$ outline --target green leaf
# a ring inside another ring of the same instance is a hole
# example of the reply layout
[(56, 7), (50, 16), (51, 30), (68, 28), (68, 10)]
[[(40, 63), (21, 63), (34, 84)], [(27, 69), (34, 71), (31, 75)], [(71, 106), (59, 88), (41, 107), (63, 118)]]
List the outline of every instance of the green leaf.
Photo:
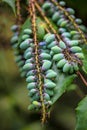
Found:
[(45, 34), (45, 25), (41, 19), (39, 17), (37, 20), (37, 36), (39, 41), (42, 41)]
[(83, 61), (83, 69), (86, 74), (87, 72), (87, 46), (86, 44), (83, 48), (83, 52), (85, 59)]
[[(19, 40), (18, 45), (20, 45), (21, 39), (21, 38), (23, 34), (24, 29), (29, 28), (31, 29), (31, 20), (28, 18), (22, 26), (21, 29), (20, 33), (21, 32), (19, 36)], [(37, 35), (42, 35), (37, 37), (39, 38), (37, 39), (41, 40), (43, 37), (44, 34), (45, 36), (45, 31), (43, 27), (42, 31), (41, 33), (41, 28), (39, 28), (40, 30), (39, 29), (40, 33), (37, 32)], [(38, 26), (42, 21), (39, 17), (38, 17), (36, 22)]]
[(22, 26), (21, 29), (19, 37), (18, 46), (19, 46), (21, 42), (21, 38), (23, 34), (24, 29), (29, 28), (31, 29), (31, 23), (29, 17)]
[(77, 85), (76, 84), (72, 84), (67, 88), (67, 92), (74, 91), (77, 89)]
[(87, 130), (87, 95), (78, 105), (77, 109), (76, 107), (77, 120), (76, 129), (74, 130)]
[(2, 0), (2, 2), (6, 2), (12, 9), (15, 14), (15, 0)]
[(72, 83), (74, 79), (76, 76), (75, 74), (71, 75), (68, 75), (58, 71), (59, 70), (56, 70), (57, 74), (57, 86), (54, 91), (55, 91), (55, 93), (52, 99), (53, 103), (54, 103), (66, 92)]

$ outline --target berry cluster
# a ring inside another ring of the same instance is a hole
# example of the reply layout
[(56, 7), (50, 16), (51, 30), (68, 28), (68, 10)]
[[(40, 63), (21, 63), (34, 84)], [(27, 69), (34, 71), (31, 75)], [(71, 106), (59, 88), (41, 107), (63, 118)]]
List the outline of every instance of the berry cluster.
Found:
[[(51, 18), (53, 22), (57, 25), (58, 29), (58, 33), (61, 33), (63, 38), (64, 37), (70, 38), (74, 40), (80, 39), (81, 37), (79, 33), (82, 33), (77, 31), (80, 29), (85, 33), (86, 31), (87, 33), (87, 28), (83, 25), (82, 24), (82, 20), (80, 18), (76, 18), (75, 15), (75, 11), (71, 8), (65, 8), (65, 10), (61, 7), (66, 5), (64, 1), (60, 1), (58, 5), (59, 6), (54, 7), (56, 6), (51, 2), (47, 1), (43, 4), (42, 8), (43, 10), (49, 18)], [(73, 20), (71, 21), (67, 18), (66, 13), (70, 14), (68, 15), (70, 16), (67, 16)], [(77, 27), (80, 28), (76, 30), (75, 27), (76, 23), (77, 25)], [(65, 11), (67, 12), (64, 12)]]
[(80, 60), (84, 59), (84, 54), (83, 56), (82, 49), (78, 46), (78, 42), (74, 40), (73, 40), (69, 43), (70, 45), (65, 44), (63, 41), (59, 41), (59, 42), (57, 41), (55, 35), (53, 34), (47, 34), (47, 36), (45, 40), (46, 44), (47, 42), (47, 47), (51, 49), (50, 53), (53, 57), (53, 61), (55, 61), (58, 69), (62, 69), (65, 74), (67, 72), (71, 74), (75, 72), (76, 70), (77, 72), (79, 68), (79, 64), (82, 65), (82, 61)]
[[(24, 53), (25, 63), (23, 67), (23, 71), (26, 72), (26, 82), (28, 83), (27, 88), (29, 91), (29, 95), (31, 99), (31, 106), (30, 104), (29, 109), (40, 109), (41, 107), (40, 99), (40, 95), (39, 88), (40, 90), (39, 82), (40, 82), (38, 78), (38, 74), (37, 70), (36, 66), (37, 66), (35, 61), (35, 55), (38, 55), (36, 54), (35, 53), (35, 46), (33, 42), (32, 34), (32, 30), (28, 29), (24, 29), (22, 37), (22, 40), (20, 44), (20, 49), (22, 49)], [(51, 97), (54, 95), (54, 89), (56, 86), (55, 80), (57, 75), (57, 74), (52, 68), (52, 61), (50, 53), (50, 50), (46, 48), (46, 42), (44, 41), (40, 42), (39, 43), (38, 53), (39, 59), (39, 63), (37, 63), (38, 64), (40, 65), (40, 70), (41, 72), (39, 74), (41, 76), (41, 80), (43, 89), (42, 95), (44, 99), (44, 104), (45, 104), (47, 108), (51, 105), (52, 105)]]
[[(55, 9), (55, 6), (50, 2), (45, 2), (42, 7), (43, 11), (47, 14), (48, 17), (52, 19), (52, 20), (56, 25), (58, 28), (58, 33), (60, 34), (60, 38), (61, 40), (57, 42), (55, 41), (57, 41), (54, 37), (53, 35), (48, 36), (47, 40), (46, 38), (47, 43), (49, 43), (48, 39), (52, 39), (51, 38), (53, 39), (49, 41), (51, 46), (54, 40), (55, 46), (53, 47), (52, 45), (51, 49), (51, 53), (53, 54), (53, 60), (56, 61), (57, 68), (60, 69), (60, 67), (63, 71), (64, 72), (68, 72), (72, 74), (73, 73), (79, 69), (79, 65), (82, 65), (82, 61), (80, 61), (84, 59), (84, 54), (83, 56), (82, 50), (80, 46), (83, 41), (81, 38), (80, 33), (76, 30), (75, 29), (73, 25), (73, 23), (69, 22), (69, 21), (66, 17), (63, 11), (61, 10), (57, 7)], [(87, 31), (87, 30), (82, 24), (81, 26), (82, 21), (79, 19), (77, 19), (75, 20), (78, 25), (78, 27), (82, 29), (83, 32)], [(75, 19), (74, 13), (76, 12), (73, 9), (69, 8), (66, 9), (72, 18), (73, 17)], [(63, 1), (59, 3), (61, 7), (62, 6), (65, 6), (65, 1), (64, 3)]]
[[(31, 103), (29, 106), (30, 111), (31, 110), (37, 110), (41, 111), (42, 115), (42, 121), (43, 123), (46, 119), (49, 109), (52, 105), (53, 104), (52, 99), (55, 94), (55, 90), (57, 86), (57, 72), (55, 72), (56, 68), (62, 72), (63, 73), (69, 75), (71, 75), (78, 72), (81, 65), (82, 66), (83, 65), (83, 61), (84, 57), (81, 46), (85, 41), (86, 43), (85, 32), (87, 32), (86, 26), (82, 25), (82, 20), (74, 16), (75, 12), (73, 9), (69, 8), (65, 8), (65, 2), (61, 0), (58, 4), (55, 0), (46, 1), (42, 6), (42, 9), (39, 4), (39, 2), (31, 0), (29, 0), (29, 6), (30, 22), (30, 26), (31, 27), (27, 28), (26, 27), (22, 29), (22, 34), (19, 25), (20, 24), (12, 26), (12, 30), (14, 34), (11, 40), (11, 44), (15, 52), (16, 59), (15, 60), (18, 66), (21, 73), (21, 76), (26, 78), (26, 82), (28, 83), (27, 88), (29, 91), (29, 95)], [(37, 15), (38, 11), (40, 13), (40, 17), (38, 19)], [(42, 18), (44, 20), (42, 23)], [(37, 13), (36, 11), (37, 8)]]
[(11, 45), (13, 49), (16, 49), (18, 44), (18, 38), (19, 32), (18, 34), (19, 26), (17, 25), (13, 25), (11, 28), (11, 29), (13, 33), (13, 35), (11, 39)]
[(19, 66), (19, 70), (21, 77), (25, 77), (25, 72), (23, 72), (22, 68), (25, 62), (24, 55), (23, 57), (23, 52), (21, 51), (20, 50), (18, 47), (19, 31), (20, 27), (17, 25), (13, 25), (11, 28), (11, 29), (13, 32), (14, 33), (11, 39), (11, 45), (14, 50), (15, 59), (15, 63), (16, 61), (18, 68)]

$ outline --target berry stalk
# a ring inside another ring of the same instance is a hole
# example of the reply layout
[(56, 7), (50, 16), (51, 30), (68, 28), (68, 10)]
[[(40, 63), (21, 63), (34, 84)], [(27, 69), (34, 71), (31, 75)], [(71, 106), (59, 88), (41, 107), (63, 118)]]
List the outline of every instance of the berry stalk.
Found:
[(31, 16), (33, 17), (31, 17), (32, 19), (31, 23), (32, 21), (32, 23), (33, 37), (34, 35), (33, 39), (34, 37), (35, 51), (35, 58), (37, 71), (39, 83), (39, 88), (40, 96), (42, 111), (42, 122), (43, 124), (46, 120), (46, 108), (44, 103), (43, 90), (43, 86), (41, 72), (39, 61), (38, 49), (39, 49), (37, 38), (37, 34), (36, 21), (35, 7), (35, 1), (33, 0), (30, 1), (30, 7), (31, 5), (32, 12)]
[(16, 21), (17, 19), (17, 24), (20, 25), (21, 25), (22, 20), (20, 11), (21, 9), (20, 4), (20, 0), (16, 0), (17, 13), (17, 17)]
[(46, 17), (41, 8), (38, 4), (39, 3), (35, 2), (35, 5), (38, 10), (45, 21), (49, 27), (56, 36), (59, 42), (61, 39), (57, 32), (52, 26), (48, 18)]
[(79, 70), (77, 73), (78, 77), (79, 75), (85, 85), (87, 86), (87, 82), (84, 78), (80, 72)]

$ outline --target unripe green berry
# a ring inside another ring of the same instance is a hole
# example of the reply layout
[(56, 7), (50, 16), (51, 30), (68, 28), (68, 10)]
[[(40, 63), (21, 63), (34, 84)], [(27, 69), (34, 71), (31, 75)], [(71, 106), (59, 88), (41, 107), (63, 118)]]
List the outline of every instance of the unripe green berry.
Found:
[(18, 43), (18, 36), (13, 36), (11, 39), (11, 43), (12, 45), (16, 43), (17, 41)]
[(74, 40), (79, 40), (80, 39), (80, 35), (78, 34), (75, 35), (71, 38)]
[(66, 32), (62, 33), (63, 38), (64, 37), (66, 37), (70, 38), (71, 36), (71, 34), (67, 32)]
[(66, 63), (63, 68), (63, 72), (67, 73), (68, 72), (70, 71), (71, 65), (70, 63)]
[(48, 89), (52, 89), (56, 87), (56, 84), (51, 81), (48, 82), (43, 85)]
[(75, 13), (74, 9), (70, 8), (67, 8), (67, 11), (72, 15), (76, 14)]
[(35, 75), (34, 70), (30, 70), (27, 74), (26, 76), (28, 77), (29, 76), (34, 76)]
[(24, 52), (24, 55), (26, 55), (26, 53), (31, 52), (33, 52), (33, 48), (32, 47), (28, 47)]
[(51, 35), (47, 37), (45, 41), (47, 42), (45, 43), (49, 43), (48, 44), (54, 41), (55, 39), (55, 35), (53, 34), (49, 34)]
[(61, 6), (65, 6), (67, 4), (63, 1), (61, 1), (59, 3)]
[(37, 93), (33, 95), (31, 99), (31, 101), (33, 101), (37, 100), (37, 102), (40, 98), (38, 93)]
[(12, 31), (15, 32), (18, 30), (18, 25), (13, 25), (11, 28)]
[(38, 91), (35, 89), (31, 89), (29, 92), (29, 96), (31, 97)]
[(23, 56), (19, 55), (15, 58), (15, 61), (16, 63), (20, 61), (21, 59), (22, 61), (22, 57)]
[(31, 42), (32, 42), (32, 39), (27, 39), (21, 43), (20, 46), (21, 49), (25, 49), (29, 47)]
[(24, 29), (24, 34), (32, 35), (30, 34), (32, 34), (32, 30), (28, 29)]
[(46, 40), (47, 37), (51, 35), (50, 33), (49, 33), (45, 35), (43, 40)]
[(22, 40), (25, 40), (29, 38), (30, 36), (26, 34), (22, 36)]
[(74, 69), (72, 65), (69, 72), (71, 74), (75, 73), (74, 72)]
[(73, 66), (74, 70), (76, 71), (80, 70), (79, 69), (78, 65), (74, 63)]
[(62, 41), (59, 42), (59, 47), (63, 49), (67, 48), (66, 47), (65, 43)]
[(32, 82), (27, 85), (27, 89), (31, 90), (32, 89), (36, 88), (36, 82)]
[(82, 24), (82, 20), (78, 18), (75, 20), (77, 24)]
[(32, 111), (30, 110), (35, 110), (35, 105), (34, 104), (30, 104), (28, 107), (28, 110)]
[(71, 47), (70, 49), (73, 53), (77, 53), (82, 51), (82, 49), (78, 46), (73, 46), (75, 47)]
[(58, 68), (62, 68), (67, 62), (67, 60), (65, 59), (61, 59), (61, 60), (57, 62), (57, 66)]
[(40, 56), (44, 61), (45, 59), (50, 60), (51, 58), (51, 57), (48, 53), (44, 53), (44, 52), (40, 54)]
[(65, 21), (61, 22), (60, 27), (66, 27), (66, 26), (68, 22), (66, 19)]
[(37, 101), (33, 101), (33, 105), (38, 106), (40, 107), (41, 105), (41, 103)]
[(58, 43), (55, 41), (51, 42), (48, 46), (47, 44), (47, 48), (51, 49), (53, 47)]
[(35, 76), (28, 76), (26, 80), (26, 82), (30, 83), (35, 81)]
[(70, 32), (70, 33), (72, 36), (78, 34), (78, 32), (74, 30), (73, 30), (71, 31)]
[(84, 57), (83, 53), (75, 53), (76, 56), (82, 60), (84, 59)]
[(50, 49), (56, 54), (57, 53), (61, 53), (62, 51), (62, 49), (56, 45), (57, 46), (55, 46)]
[(21, 72), (20, 76), (23, 77), (27, 76), (26, 75), (26, 71), (22, 71), (24, 72)]
[(34, 63), (34, 58), (33, 57), (31, 58), (26, 60), (25, 64), (30, 63)]
[(50, 69), (50, 71), (49, 69), (46, 73), (46, 78), (51, 79), (51, 78), (55, 78), (57, 75), (57, 73)]
[(18, 67), (20, 67), (24, 65), (25, 61), (20, 61), (17, 63)]
[(47, 2), (43, 4), (42, 8), (45, 10), (47, 10), (51, 8), (51, 3), (49, 2)]
[(58, 32), (62, 34), (62, 33), (66, 32), (66, 29), (64, 28), (59, 28)]
[(54, 54), (54, 53), (51, 49), (50, 54), (52, 57)]
[(52, 20), (55, 22), (57, 22), (60, 17), (60, 16), (59, 12), (55, 12), (52, 17)]
[(54, 95), (54, 91), (52, 90), (46, 89), (45, 91), (49, 96), (53, 96)]
[(65, 22), (65, 19), (64, 18), (60, 18), (57, 22), (57, 24), (59, 27), (64, 20)]
[(52, 101), (48, 101), (44, 104), (46, 104), (50, 106), (53, 104)]
[(55, 61), (58, 61), (64, 58), (64, 54), (60, 53), (59, 54), (55, 54), (53, 57), (54, 62)]
[(79, 25), (79, 27), (83, 32), (87, 32), (87, 28), (83, 25)]
[(24, 56), (25, 59), (29, 59), (33, 56), (32, 52), (27, 52)]
[(28, 63), (23, 66), (23, 70), (30, 70), (34, 68), (34, 65), (32, 63)]
[(46, 71), (49, 70), (52, 64), (50, 61), (46, 60), (45, 61), (42, 66), (42, 70)]
[(44, 99), (47, 101), (51, 100), (50, 99), (50, 98), (49, 94), (45, 93), (44, 94)]
[(78, 40), (73, 40), (71, 41), (70, 41), (69, 45), (72, 46), (77, 46), (79, 44)]

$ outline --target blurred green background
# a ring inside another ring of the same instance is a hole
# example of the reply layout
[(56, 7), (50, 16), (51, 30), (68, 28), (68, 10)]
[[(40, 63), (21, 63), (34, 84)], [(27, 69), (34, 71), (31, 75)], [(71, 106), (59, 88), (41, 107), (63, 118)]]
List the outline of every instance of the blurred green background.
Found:
[[(26, 89), (26, 85), (25, 81), (21, 78), (16, 65), (14, 61), (14, 58), (13, 51), (10, 46), (10, 38), (12, 34), (10, 30), (10, 26), (14, 24), (15, 20), (15, 17), (10, 9), (7, 5), (0, 3), (0, 130), (74, 130), (75, 128), (76, 121), (75, 114), (75, 109), (82, 96), (82, 92), (77, 88), (77, 91), (73, 91), (65, 93), (55, 105), (54, 103), (54, 106), (51, 112), (51, 117), (48, 121), (46, 125), (42, 127), (40, 124), (39, 117), (40, 115), (37, 113), (30, 112), (27, 110), (28, 104), (29, 106), (28, 90)], [(68, 6), (74, 8), (76, 11), (76, 16), (82, 18), (83, 21), (86, 26), (87, 24), (87, 0), (65, 0)], [(87, 89), (84, 87), (83, 91), (87, 93)], [(81, 87), (85, 86), (81, 83), (79, 83)], [(77, 83), (78, 81), (80, 79), (77, 79)], [(78, 92), (79, 90), (79, 94)]]

